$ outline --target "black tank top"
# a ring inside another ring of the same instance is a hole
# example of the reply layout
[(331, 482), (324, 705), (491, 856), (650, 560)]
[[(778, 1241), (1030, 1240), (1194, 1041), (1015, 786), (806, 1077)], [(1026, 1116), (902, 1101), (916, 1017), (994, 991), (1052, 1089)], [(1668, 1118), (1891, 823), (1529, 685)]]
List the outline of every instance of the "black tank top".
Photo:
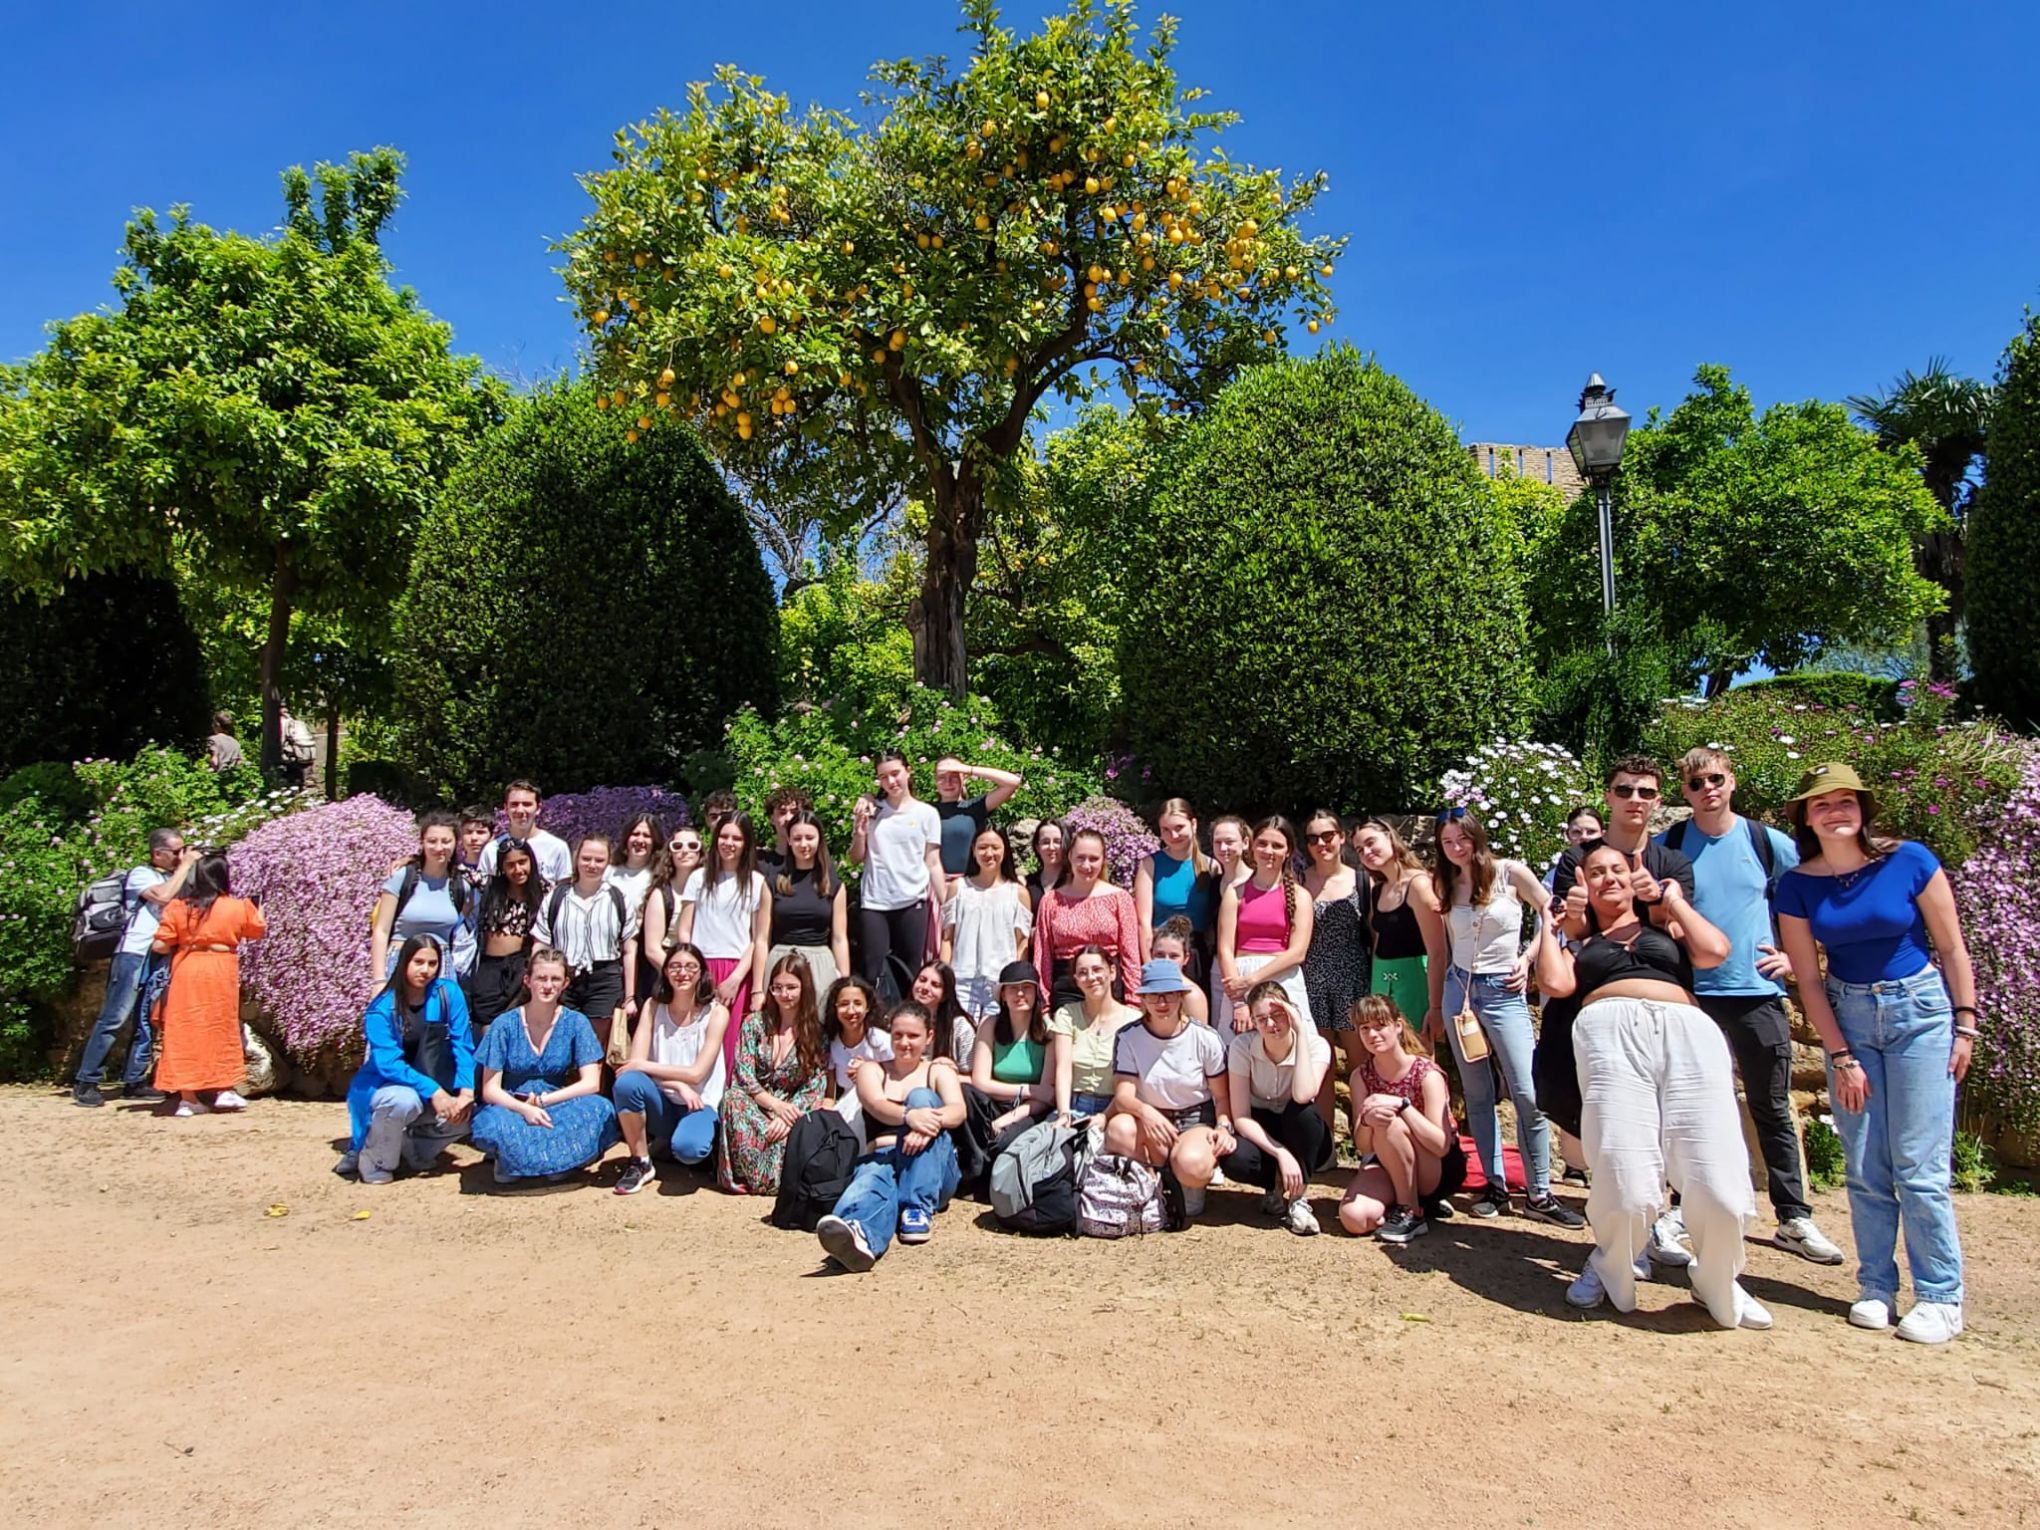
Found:
[(1591, 935), (1574, 959), (1578, 993), (1584, 1000), (1605, 986), (1622, 980), (1643, 979), (1674, 983), (1690, 992), (1693, 984), (1692, 965), (1683, 947), (1664, 931), (1646, 925), (1627, 948), (1603, 935)]
[(833, 933), (833, 897), (822, 897), (817, 887), (815, 868), (804, 870), (793, 869), (786, 872), (789, 890), (782, 892), (779, 877), (775, 875), (768, 883), (773, 899), (770, 920), (769, 942), (773, 945), (828, 946)]
[(1407, 889), (1400, 907), (1385, 910), (1380, 907), (1382, 885), (1369, 876), (1369, 922), (1374, 933), (1374, 954), (1379, 958), (1393, 960), (1427, 955), (1420, 925), (1410, 904)]

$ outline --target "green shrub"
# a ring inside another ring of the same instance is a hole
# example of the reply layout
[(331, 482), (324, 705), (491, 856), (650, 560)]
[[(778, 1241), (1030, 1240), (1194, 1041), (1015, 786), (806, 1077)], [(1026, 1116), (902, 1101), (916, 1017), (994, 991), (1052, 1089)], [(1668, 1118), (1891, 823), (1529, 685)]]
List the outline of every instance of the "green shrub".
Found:
[(1842, 1184), (1846, 1177), (1846, 1162), (1843, 1144), (1828, 1116), (1809, 1116), (1802, 1120), (1803, 1149), (1807, 1179), (1810, 1187), (1817, 1189), (1832, 1189)]
[(1577, 758), (1561, 746), (1541, 743), (1500, 741), (1480, 747), (1462, 766), (1446, 772), (1438, 785), (1442, 805), (1469, 807), (1488, 830), (1496, 853), (1541, 869), (1554, 863), (1566, 847), (1565, 820), (1575, 806), (1597, 804), (1600, 794)]
[(22, 767), (0, 781), (0, 809), (10, 809), (25, 801), (34, 800), (42, 813), (57, 823), (71, 823), (81, 819), (91, 810), (92, 794), (70, 764), (59, 761), (43, 761)]
[(1993, 1189), (1998, 1181), (1998, 1170), (1995, 1155), (1976, 1133), (1958, 1128), (1953, 1137), (1952, 1168), (1953, 1189), (1965, 1193), (1984, 1193)]
[(532, 775), (547, 792), (581, 790), (602, 781), (669, 781), (688, 752), (716, 743), (729, 717), (746, 703), (771, 711), (777, 697), (777, 621), (773, 592), (740, 507), (687, 428), (668, 423), (627, 445), (625, 412), (600, 410), (591, 386), (562, 384), (537, 390), (479, 444), (450, 481), (419, 534), (408, 587), (395, 616), (397, 758), (407, 762), (420, 790), (458, 800), (493, 799), (510, 776)]
[(198, 641), (180, 609), (175, 588), (167, 579), (118, 571), (79, 578), (46, 606), (24, 597), (0, 598), (0, 713), (8, 724), (0, 736), (0, 774), (40, 761), (130, 755), (152, 740), (195, 746), (210, 732), (210, 700)]
[(2024, 729), (2040, 728), (2040, 600), (2035, 597), (2034, 572), (2040, 565), (2040, 314), (2028, 314), (2024, 328), (2009, 346), (2001, 364), (1986, 449), (1984, 485), (1968, 517), (1965, 579), (1967, 635), (1980, 703)]
[(1245, 372), (1186, 433), (1148, 513), (1127, 530), (1126, 608), (1118, 642), (1128, 741), (1161, 786), (1210, 807), (1394, 806), (1427, 803), (1440, 773), (1482, 741), (1515, 731), (1526, 703), (1525, 625), (1514, 550), (1519, 540), (1447, 422), (1398, 380), (1352, 349), (1334, 347), (1312, 360), (1275, 363)]
[(1735, 688), (1740, 691), (1785, 696), (1788, 701), (1822, 705), (1833, 711), (1853, 707), (1878, 719), (1894, 719), (1900, 716), (1899, 680), (1890, 677), (1843, 671), (1801, 671), (1751, 681)]
[(1987, 720), (1953, 721), (1948, 687), (1902, 685), (1906, 708), (1899, 720), (1883, 720), (1854, 703), (1837, 708), (1791, 699), (1789, 690), (1742, 686), (1710, 700), (1667, 703), (1646, 739), (1646, 752), (1670, 766), (1688, 749), (1701, 744), (1722, 748), (1735, 763), (1738, 809), (1783, 826), (1783, 808), (1807, 767), (1827, 759), (1850, 763), (1879, 798), (1882, 825), (1887, 832), (1926, 843), (1952, 872), (1977, 848), (1979, 834), (2019, 782), (2021, 756), (2016, 742)]

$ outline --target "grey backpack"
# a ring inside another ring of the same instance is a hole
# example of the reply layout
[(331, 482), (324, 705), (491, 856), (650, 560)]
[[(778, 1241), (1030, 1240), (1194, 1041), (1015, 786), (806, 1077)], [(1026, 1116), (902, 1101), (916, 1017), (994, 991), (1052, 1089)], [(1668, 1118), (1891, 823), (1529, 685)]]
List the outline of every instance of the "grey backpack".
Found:
[(990, 1171), (989, 1192), (993, 1213), (1001, 1225), (1010, 1230), (1034, 1233), (1066, 1233), (1075, 1230), (1079, 1215), (1079, 1191), (1088, 1132), (1059, 1124), (1053, 1118), (1035, 1123), (1017, 1134), (994, 1160)]

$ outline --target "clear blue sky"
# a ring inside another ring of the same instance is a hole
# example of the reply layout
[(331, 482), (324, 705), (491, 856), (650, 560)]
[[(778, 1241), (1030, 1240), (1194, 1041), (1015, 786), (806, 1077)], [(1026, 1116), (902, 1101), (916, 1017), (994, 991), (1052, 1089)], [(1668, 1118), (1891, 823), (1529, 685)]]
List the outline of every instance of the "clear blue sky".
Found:
[[(1762, 401), (1867, 391), (1938, 353), (1984, 376), (2040, 291), (2040, 110), (2035, 109), (2040, 6), (2006, 1), (1692, 6), (1324, 3), (1286, 8), (1180, 0), (1179, 75), (1246, 119), (1226, 140), (1235, 158), (1331, 175), (1318, 224), (1352, 236), (1333, 335), (1371, 348), (1473, 438), (1556, 443), (1587, 372), (1602, 370), (1633, 410), (1677, 400), (1699, 361), (1725, 361)], [(261, 6), (92, 4), (15, 8), (0, 72), (0, 359), (31, 353), (47, 320), (104, 303), (129, 209), (188, 201), (202, 221), (256, 231), (279, 219), (278, 169), (388, 142), (409, 155), (408, 197), (387, 243), (402, 275), (492, 368), (532, 378), (573, 362), (577, 343), (546, 246), (581, 217), (577, 172), (604, 165), (612, 133), (730, 60), (804, 101), (851, 105), (872, 58), (964, 50), (949, 0), (591, 9), (502, 0), (492, 7), (284, 2)], [(1037, 0), (1006, 11), (1021, 26), (1050, 9)]]

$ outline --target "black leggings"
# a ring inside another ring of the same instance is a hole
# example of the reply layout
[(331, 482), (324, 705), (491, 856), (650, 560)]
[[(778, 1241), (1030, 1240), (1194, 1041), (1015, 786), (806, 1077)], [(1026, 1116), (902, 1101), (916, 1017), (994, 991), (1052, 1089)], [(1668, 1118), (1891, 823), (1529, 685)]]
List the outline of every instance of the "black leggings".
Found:
[[(1316, 1109), (1315, 1101), (1288, 1103), (1279, 1111), (1256, 1106), (1251, 1115), (1270, 1137), (1294, 1156), (1306, 1177), (1330, 1164), (1334, 1158), (1331, 1132)], [(1276, 1160), (1253, 1143), (1239, 1137), (1235, 1151), (1221, 1162), (1229, 1178), (1255, 1184), (1268, 1191), (1279, 1187), (1280, 1175)]]
[[(889, 955), (897, 955), (907, 970), (909, 984), (912, 976), (920, 971), (926, 951), (927, 905), (925, 900), (901, 909), (880, 910), (859, 906), (858, 931), (860, 944), (859, 969), (865, 979), (877, 986), (885, 972)], [(908, 997), (903, 984), (899, 998)]]

